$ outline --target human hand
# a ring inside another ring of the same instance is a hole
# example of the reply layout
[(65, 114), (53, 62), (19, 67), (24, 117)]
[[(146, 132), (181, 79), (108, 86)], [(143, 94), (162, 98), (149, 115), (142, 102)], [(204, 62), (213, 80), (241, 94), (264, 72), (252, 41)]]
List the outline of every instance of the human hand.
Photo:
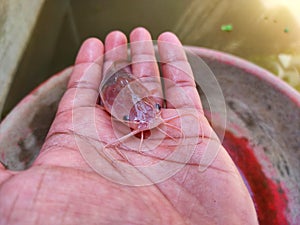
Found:
[[(198, 133), (186, 130), (185, 139), (198, 135), (196, 140), (201, 140), (196, 144), (192, 155), (176, 174), (172, 174), (159, 182), (154, 181), (158, 173), (148, 174), (145, 180), (151, 180), (146, 186), (134, 185), (134, 179), (129, 182), (133, 185), (123, 185), (124, 181), (131, 178), (125, 175), (116, 178), (124, 178), (119, 183), (109, 176), (109, 171), (103, 176), (97, 166), (99, 162), (108, 166), (112, 173), (121, 174), (116, 166), (119, 161), (109, 161), (109, 156), (118, 157), (128, 160), (134, 169), (136, 165), (153, 164), (163, 159), (166, 153), (171, 153), (174, 149), (163, 142), (151, 152), (136, 151), (128, 152), (116, 143), (103, 150), (94, 161), (90, 161), (97, 152), (96, 146), (104, 147), (116, 139), (111, 118), (105, 109), (97, 104), (102, 71), (109, 67), (111, 61), (123, 60), (127, 55), (127, 51), (116, 52), (103, 59), (104, 54), (127, 43), (125, 35), (120, 32), (112, 32), (106, 37), (105, 46), (97, 39), (89, 39), (82, 46), (78, 54), (68, 88), (61, 101), (57, 114), (41, 151), (31, 168), (17, 173), (0, 168), (0, 224), (190, 224), (257, 224), (256, 214), (252, 200), (234, 164), (221, 144), (217, 157), (204, 173), (198, 171), (199, 162), (209, 141), (215, 136), (203, 114), (201, 103), (192, 78), (170, 66), (180, 62), (190, 76), (192, 74), (182, 48), (165, 48), (159, 44), (167, 42), (175, 46), (182, 46), (176, 36), (170, 33), (163, 33), (158, 37), (159, 56), (166, 61), (170, 60), (170, 65), (164, 64), (161, 75), (176, 85), (165, 88), (167, 99), (173, 103), (162, 110), (162, 118), (165, 119), (173, 116), (182, 109), (190, 107), (175, 94), (177, 90), (183, 90), (190, 100), (188, 103), (196, 110), (196, 119), (201, 126)], [(158, 79), (159, 73), (156, 63), (133, 63), (131, 72), (136, 76), (147, 75), (155, 75)], [(144, 41), (148, 44), (152, 37), (144, 28), (136, 28), (130, 35), (130, 42)], [(133, 55), (153, 54), (153, 46), (145, 44), (132, 49)], [(188, 121), (189, 114), (183, 114), (168, 123), (175, 127)], [(170, 126), (167, 132), (172, 138), (177, 136), (179, 131)], [(161, 86), (154, 85), (151, 93), (160, 94)], [(142, 179), (144, 174), (140, 175), (137, 179)]]

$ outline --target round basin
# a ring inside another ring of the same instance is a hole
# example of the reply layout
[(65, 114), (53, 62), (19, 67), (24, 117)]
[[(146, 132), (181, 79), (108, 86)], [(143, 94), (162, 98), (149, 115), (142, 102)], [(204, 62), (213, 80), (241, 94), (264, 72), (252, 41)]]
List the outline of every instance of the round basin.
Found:
[[(251, 63), (228, 54), (198, 47), (187, 47), (203, 59), (215, 75), (222, 90), (225, 99), (227, 112), (225, 132), (223, 144), (237, 165), (252, 196), (258, 213), (260, 224), (299, 224), (300, 218), (300, 94), (267, 71)], [(59, 100), (64, 92), (72, 68), (68, 68), (43, 83), (17, 105), (2, 122), (0, 126), (0, 160), (8, 169), (15, 170), (27, 169), (38, 154), (55, 114)], [(209, 119), (210, 109), (208, 104), (200, 89), (199, 91), (205, 111)]]

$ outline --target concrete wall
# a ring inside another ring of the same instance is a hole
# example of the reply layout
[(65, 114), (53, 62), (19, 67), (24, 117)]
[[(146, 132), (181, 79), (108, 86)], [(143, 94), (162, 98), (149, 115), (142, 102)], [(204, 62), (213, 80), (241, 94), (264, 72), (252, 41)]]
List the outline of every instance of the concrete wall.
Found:
[(27, 45), (41, 9), (45, 1), (41, 0), (32, 0), (29, 5), (27, 1), (9, 0), (0, 1), (0, 70), (0, 112), (2, 111), (5, 100), (12, 82), (19, 62), (22, 56)]
[(28, 1), (12, 0), (2, 0), (0, 3), (0, 101), (0, 115), (4, 116), (26, 95), (50, 76), (67, 65), (71, 64), (79, 43), (76, 39), (76, 35), (72, 29), (72, 17), (68, 0), (30, 0), (30, 5)]

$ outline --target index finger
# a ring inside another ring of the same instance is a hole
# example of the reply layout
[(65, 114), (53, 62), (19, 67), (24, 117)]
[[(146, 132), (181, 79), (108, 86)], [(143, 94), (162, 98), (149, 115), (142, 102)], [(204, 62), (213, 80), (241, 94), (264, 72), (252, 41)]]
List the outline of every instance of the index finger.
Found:
[[(162, 66), (162, 72), (163, 76), (166, 80), (171, 82), (165, 82), (165, 93), (167, 101), (167, 108), (179, 108), (194, 107), (202, 112), (202, 106), (200, 98), (196, 88), (192, 70), (190, 65), (188, 61), (183, 47), (181, 43), (178, 39), (174, 34), (169, 32), (165, 32), (159, 36), (158, 41), (158, 49)], [(182, 95), (182, 91), (184, 91), (184, 95)], [(185, 98), (188, 97), (189, 101)], [(193, 107), (191, 104), (192, 101)]]
[[(78, 107), (93, 106), (96, 104), (99, 93), (98, 89), (100, 84), (103, 60), (103, 53), (104, 49), (103, 45), (101, 41), (95, 38), (90, 38), (83, 43), (79, 51), (77, 56), (72, 74), (69, 81), (67, 89), (59, 105), (58, 112), (65, 111), (74, 107), (76, 108)], [(75, 95), (76, 97), (76, 101), (74, 101)]]

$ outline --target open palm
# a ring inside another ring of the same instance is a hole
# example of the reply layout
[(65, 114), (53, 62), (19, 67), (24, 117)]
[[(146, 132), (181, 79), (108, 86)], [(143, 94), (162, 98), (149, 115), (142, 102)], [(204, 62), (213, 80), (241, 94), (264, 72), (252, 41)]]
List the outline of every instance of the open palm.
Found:
[[(200, 173), (198, 169), (200, 160), (209, 141), (214, 138), (212, 130), (202, 112), (202, 106), (192, 78), (175, 69), (178, 62), (189, 72), (189, 66), (183, 51), (178, 48), (168, 48), (158, 45), (160, 57), (171, 63), (162, 66), (163, 77), (172, 81), (175, 85), (166, 87), (166, 95), (172, 103), (162, 110), (163, 119), (174, 117), (165, 128), (172, 138), (180, 133), (174, 126), (195, 126), (190, 121), (196, 121), (196, 129), (186, 129), (185, 136), (186, 141), (196, 136), (196, 143), (186, 163), (175, 169), (171, 166), (183, 164), (181, 162), (166, 164), (176, 171), (156, 180), (160, 174), (155, 170), (147, 170), (147, 175), (140, 169), (136, 169), (133, 177), (121, 171), (119, 165), (123, 165), (127, 159), (131, 169), (146, 165), (155, 165), (174, 151), (173, 140), (160, 132), (165, 138), (153, 151), (145, 152), (138, 151), (126, 152), (117, 141), (113, 146), (103, 150), (103, 146), (116, 140), (114, 128), (110, 115), (98, 104), (99, 90), (102, 71), (106, 69), (111, 61), (121, 60), (128, 56), (126, 51), (121, 51), (111, 55), (103, 60), (104, 53), (127, 43), (125, 35), (118, 31), (108, 34), (104, 45), (95, 38), (89, 39), (83, 44), (78, 54), (68, 88), (60, 103), (58, 111), (39, 156), (30, 169), (20, 172), (12, 172), (0, 167), (0, 224), (257, 224), (254, 206), (250, 196), (234, 164), (222, 146), (217, 145), (220, 149), (217, 156), (208, 169)], [(148, 62), (139, 63), (132, 67), (132, 73), (138, 77), (146, 75), (159, 76), (157, 64)], [(130, 35), (130, 42), (151, 41), (151, 35), (144, 28), (136, 28)], [(182, 46), (176, 36), (170, 33), (162, 33), (158, 39), (158, 43), (166, 42), (178, 46)], [(131, 49), (133, 55), (153, 55), (153, 46), (147, 44)], [(192, 113), (182, 113), (178, 118), (175, 114), (188, 107), (190, 103), (196, 111)], [(177, 90), (183, 90), (189, 101), (183, 101), (178, 95)], [(110, 160), (110, 156), (121, 156), (122, 160)], [(162, 91), (160, 86), (154, 86), (153, 93)], [(102, 152), (97, 148), (102, 146)]]

